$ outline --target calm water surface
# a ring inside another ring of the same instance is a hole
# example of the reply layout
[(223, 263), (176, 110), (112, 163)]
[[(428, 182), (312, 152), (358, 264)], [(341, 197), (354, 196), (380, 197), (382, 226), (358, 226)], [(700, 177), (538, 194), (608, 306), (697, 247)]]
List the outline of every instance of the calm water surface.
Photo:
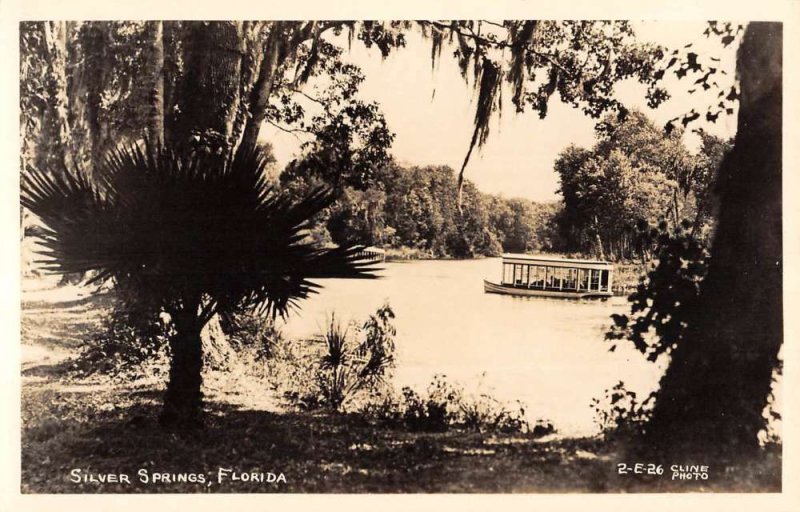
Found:
[(435, 374), (443, 374), (470, 390), (489, 391), (499, 399), (525, 402), (530, 419), (549, 418), (562, 435), (588, 435), (597, 432), (589, 402), (622, 379), (631, 390), (646, 394), (655, 388), (662, 369), (644, 360), (640, 353), (624, 344), (611, 353), (604, 337), (613, 312), (627, 312), (625, 300), (618, 297), (607, 301), (572, 301), (542, 298), (521, 298), (483, 293), (483, 278), (499, 281), (501, 269), (500, 258), (463, 261), (422, 261), (386, 264), (380, 280), (320, 280), (324, 287), (319, 294), (302, 303), (302, 310), (293, 314), (283, 328), (287, 337), (308, 337), (324, 331), (326, 315), (334, 310), (340, 319), (362, 321), (387, 300), (396, 314), (398, 359), (395, 380), (397, 386), (409, 385), (423, 392)]

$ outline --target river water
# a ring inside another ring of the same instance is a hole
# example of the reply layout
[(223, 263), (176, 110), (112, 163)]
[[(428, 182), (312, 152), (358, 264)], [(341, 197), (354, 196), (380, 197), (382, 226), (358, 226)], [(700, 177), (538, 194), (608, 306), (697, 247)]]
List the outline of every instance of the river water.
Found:
[(318, 282), (324, 286), (320, 293), (301, 303), (302, 309), (291, 314), (282, 331), (290, 338), (314, 336), (324, 330), (327, 315), (334, 311), (342, 321), (356, 320), (360, 323), (387, 300), (396, 314), (397, 367), (394, 380), (398, 387), (408, 385), (423, 392), (435, 374), (441, 374), (475, 392), (487, 391), (503, 401), (522, 400), (530, 420), (545, 418), (552, 421), (562, 436), (592, 435), (597, 431), (590, 402), (621, 380), (642, 398), (654, 389), (662, 371), (623, 341), (612, 354), (604, 334), (611, 322), (610, 314), (627, 312), (625, 298), (615, 298), (605, 301), (577, 301), (543, 298), (522, 298), (484, 293), (482, 279), (500, 280), (501, 266), (500, 258), (476, 260), (453, 261), (445, 260), (386, 263), (379, 280), (326, 279)]

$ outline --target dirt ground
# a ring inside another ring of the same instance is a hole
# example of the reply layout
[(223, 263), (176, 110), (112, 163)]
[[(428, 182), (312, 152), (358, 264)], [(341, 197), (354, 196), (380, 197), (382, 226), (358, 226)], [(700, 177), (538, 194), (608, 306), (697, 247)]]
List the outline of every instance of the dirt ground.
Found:
[(780, 492), (780, 453), (767, 453), (741, 473), (711, 466), (708, 480), (672, 482), (669, 469), (662, 475), (618, 475), (616, 463), (625, 462), (622, 448), (597, 439), (537, 439), (524, 435), (494, 435), (468, 432), (416, 433), (379, 427), (357, 416), (322, 412), (295, 412), (282, 410), (261, 385), (210, 373), (206, 375), (206, 428), (184, 437), (161, 430), (156, 421), (166, 375), (156, 374), (133, 380), (96, 375), (80, 378), (70, 371), (84, 340), (97, 330), (103, 313), (112, 301), (109, 294), (92, 295), (80, 286), (53, 287), (30, 285), (23, 292), (22, 339), (22, 493), (176, 493), (243, 492), (383, 493), (498, 492), (504, 493), (709, 491)]

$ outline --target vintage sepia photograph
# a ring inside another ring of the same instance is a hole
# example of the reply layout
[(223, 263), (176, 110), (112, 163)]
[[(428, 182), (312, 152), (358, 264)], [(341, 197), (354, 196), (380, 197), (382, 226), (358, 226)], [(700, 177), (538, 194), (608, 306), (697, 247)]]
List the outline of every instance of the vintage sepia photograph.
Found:
[(140, 19), (28, 18), (15, 21), (18, 31), (18, 168), (20, 288), (19, 492), (23, 494), (461, 494), (784, 493), (784, 278), (784, 21), (747, 19), (419, 18), (158, 19), (143, 12)]

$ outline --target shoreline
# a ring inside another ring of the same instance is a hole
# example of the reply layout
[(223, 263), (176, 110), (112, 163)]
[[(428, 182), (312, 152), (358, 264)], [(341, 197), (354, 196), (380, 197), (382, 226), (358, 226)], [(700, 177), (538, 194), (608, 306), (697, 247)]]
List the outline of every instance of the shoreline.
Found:
[[(614, 280), (614, 290), (615, 296), (626, 296), (636, 289), (641, 280), (653, 266), (654, 261), (649, 261), (644, 263), (631, 261), (617, 262), (612, 262), (615, 271)], [(404, 263), (416, 261), (463, 261), (478, 260), (501, 257), (500, 255), (496, 256), (479, 255), (468, 258), (458, 258), (450, 256), (436, 256), (421, 250), (404, 247), (402, 248), (381, 248), (385, 253), (385, 263)], [(533, 255), (543, 255), (568, 258), (583, 259), (590, 259), (590, 257), (582, 254), (568, 254), (542, 251), (537, 253), (527, 253)]]

